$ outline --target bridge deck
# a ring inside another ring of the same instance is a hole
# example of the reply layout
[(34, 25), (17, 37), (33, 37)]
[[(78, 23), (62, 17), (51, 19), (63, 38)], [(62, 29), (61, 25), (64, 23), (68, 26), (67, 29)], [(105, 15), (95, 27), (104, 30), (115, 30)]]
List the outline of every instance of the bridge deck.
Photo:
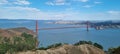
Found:
[[(60, 29), (72, 28), (86, 28), (86, 26), (71, 26), (67, 27), (60, 27), (48, 28), (40, 28), (37, 30), (49, 30)], [(90, 26), (89, 27), (90, 29)]]

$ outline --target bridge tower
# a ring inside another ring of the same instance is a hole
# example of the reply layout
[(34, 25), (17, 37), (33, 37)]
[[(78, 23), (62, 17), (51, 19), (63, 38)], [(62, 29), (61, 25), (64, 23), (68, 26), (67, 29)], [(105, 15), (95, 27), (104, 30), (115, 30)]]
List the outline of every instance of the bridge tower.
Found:
[(89, 20), (88, 22), (87, 20), (86, 25), (87, 33), (89, 30)]
[(36, 20), (36, 47), (37, 49), (39, 44), (38, 37), (38, 20)]
[(38, 36), (38, 20), (36, 20), (36, 36)]

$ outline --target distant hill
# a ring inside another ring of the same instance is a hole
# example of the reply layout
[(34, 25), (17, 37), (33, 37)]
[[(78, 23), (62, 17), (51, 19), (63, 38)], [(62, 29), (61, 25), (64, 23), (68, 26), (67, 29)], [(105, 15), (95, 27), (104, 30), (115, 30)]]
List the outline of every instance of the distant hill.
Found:
[(25, 32), (26, 33), (31, 34), (35, 36), (35, 32), (31, 30), (24, 27), (17, 27), (19, 28), (14, 28), (4, 29), (0, 29), (0, 36), (5, 37), (17, 36), (21, 36), (21, 34)]
[(105, 54), (104, 51), (98, 48), (93, 46), (93, 45), (84, 44), (82, 45), (77, 46), (69, 45), (65, 45), (55, 48), (44, 50), (28, 51), (26, 52), (20, 52), (16, 54)]

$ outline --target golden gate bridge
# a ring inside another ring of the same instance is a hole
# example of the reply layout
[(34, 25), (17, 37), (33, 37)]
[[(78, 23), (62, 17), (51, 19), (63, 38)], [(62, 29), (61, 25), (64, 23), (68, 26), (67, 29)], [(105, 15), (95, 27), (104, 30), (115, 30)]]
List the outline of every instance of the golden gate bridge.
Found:
[[(38, 38), (38, 34), (39, 30), (50, 30), (61, 29), (74, 28), (86, 28), (87, 33), (88, 32), (90, 27), (91, 27), (89, 21), (86, 22), (86, 26), (68, 26), (64, 27), (66, 26), (62, 27), (58, 27), (48, 28), (39, 28), (38, 20), (36, 20), (36, 30), (35, 28), (36, 32), (36, 38)], [(37, 48), (39, 44), (39, 41), (37, 41), (36, 44)]]
[(38, 34), (38, 31), (41, 30), (51, 30), (60, 29), (73, 28), (85, 28), (86, 27), (86, 31), (89, 31), (90, 26), (91, 27), (89, 22), (87, 20), (86, 25), (86, 26), (68, 26), (64, 27), (66, 26), (62, 27), (58, 27), (46, 28), (40, 28), (38, 27), (39, 23), (38, 25), (38, 20), (36, 20), (36, 34)]

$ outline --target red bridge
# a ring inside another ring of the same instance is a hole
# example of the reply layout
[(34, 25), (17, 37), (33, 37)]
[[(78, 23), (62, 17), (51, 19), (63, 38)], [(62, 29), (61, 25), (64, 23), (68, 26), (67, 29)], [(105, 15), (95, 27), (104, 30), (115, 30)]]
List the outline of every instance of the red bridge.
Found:
[[(38, 31), (41, 30), (52, 30), (57, 29), (61, 29), (74, 28), (86, 28), (86, 31), (89, 31), (90, 25), (90, 24), (87, 20), (86, 25), (87, 26), (72, 26), (60, 27), (48, 28), (39, 28), (38, 25), (38, 20), (36, 20), (36, 35), (37, 37), (35, 38), (38, 38)], [(36, 44), (37, 47), (39, 43), (39, 40)]]
[(47, 28), (39, 28), (38, 25), (38, 20), (36, 20), (36, 34), (38, 34), (38, 31), (41, 30), (52, 30), (57, 29), (61, 29), (74, 28), (86, 28), (86, 31), (89, 31), (90, 25), (88, 24), (90, 24), (87, 20), (86, 25), (87, 26), (69, 26), (63, 27), (59, 27)]
[(51, 30), (58, 29), (62, 29), (73, 28), (84, 28), (86, 26), (68, 26), (70, 27), (67, 26), (65, 27), (59, 27), (47, 28), (40, 28), (37, 30)]

